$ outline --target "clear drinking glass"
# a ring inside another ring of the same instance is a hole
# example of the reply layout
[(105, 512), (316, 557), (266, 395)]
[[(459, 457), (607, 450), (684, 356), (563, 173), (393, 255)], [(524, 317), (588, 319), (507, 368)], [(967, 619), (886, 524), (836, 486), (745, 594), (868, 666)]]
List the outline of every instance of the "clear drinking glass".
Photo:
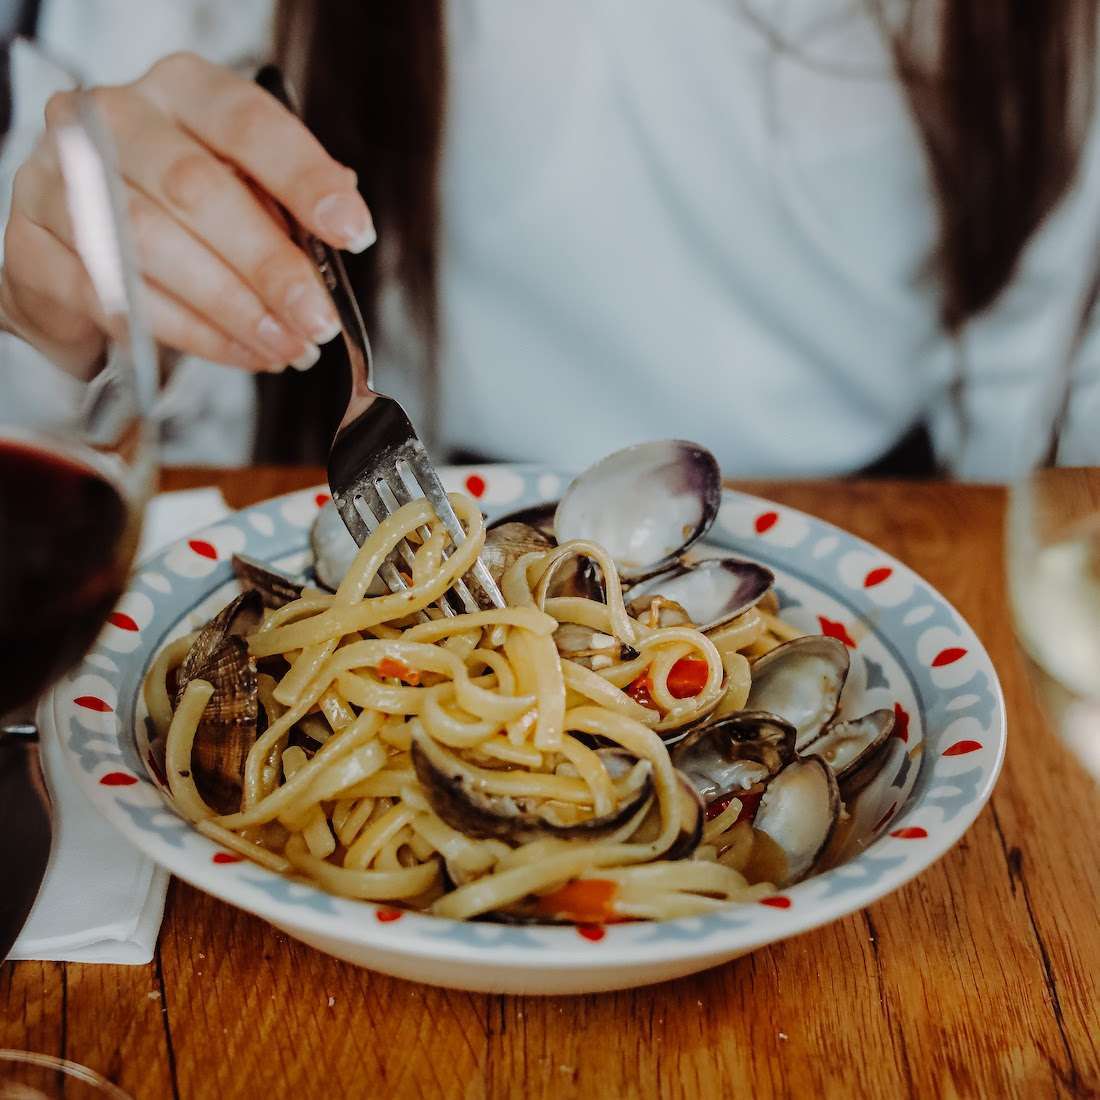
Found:
[(1007, 531), (1009, 578), (1018, 637), (1031, 666), (1040, 697), (1055, 730), (1095, 778), (1100, 779), (1100, 467), (1050, 467), (1040, 466), (1012, 486)]
[[(1095, 404), (1085, 370), (1093, 360), (1086, 324), (1059, 369), (1046, 372), (1044, 389), (1035, 403), (1033, 429), (1019, 445), (1032, 447), (1030, 469), (1011, 486), (1006, 529), (1007, 568), (1017, 636), (1029, 664), (1041, 702), (1054, 729), (1091, 774), (1100, 780), (1100, 466), (1095, 465), (1099, 427), (1094, 421)], [(1096, 300), (1089, 303), (1084, 319), (1089, 322), (1096, 314)]]
[(129, 1095), (98, 1073), (78, 1064), (49, 1055), (24, 1051), (0, 1050), (0, 1100), (51, 1100), (55, 1097), (64, 1097), (68, 1100), (132, 1100)]

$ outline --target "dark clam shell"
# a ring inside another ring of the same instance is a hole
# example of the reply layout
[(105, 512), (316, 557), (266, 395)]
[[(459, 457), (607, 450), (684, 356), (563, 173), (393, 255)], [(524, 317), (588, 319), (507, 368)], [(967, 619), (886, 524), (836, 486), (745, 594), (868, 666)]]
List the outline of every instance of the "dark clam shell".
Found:
[(695, 729), (671, 751), (672, 761), (707, 805), (730, 794), (737, 795), (770, 778), (795, 759), (795, 729), (791, 724), (770, 713), (742, 711)]
[(894, 711), (883, 708), (859, 718), (833, 722), (821, 735), (808, 745), (806, 751), (822, 758), (833, 771), (846, 797), (850, 797), (861, 789), (873, 778), (884, 758), (895, 723)]
[[(663, 860), (678, 860), (691, 858), (701, 842), (705, 821), (705, 808), (702, 800), (692, 783), (682, 773), (678, 773), (679, 782), (677, 812), (679, 816), (679, 831), (671, 846), (659, 858)], [(632, 843), (646, 843), (656, 839), (661, 830), (660, 809), (655, 803), (628, 841)]]
[(245, 761), (256, 736), (259, 707), (256, 665), (243, 635), (255, 627), (262, 613), (262, 599), (257, 591), (249, 590), (237, 597), (200, 632), (180, 667), (176, 688), (177, 705), (189, 680), (200, 679), (210, 682), (214, 689), (197, 728), (192, 753), (192, 768), (196, 785), (204, 800), (219, 813), (231, 813), (239, 808)]
[(263, 611), (263, 601), (258, 591), (249, 590), (240, 594), (203, 627), (184, 659), (179, 670), (176, 691), (177, 703), (189, 681), (200, 676), (202, 671), (226, 638), (233, 636), (246, 636), (259, 624)]
[(256, 666), (243, 637), (227, 637), (199, 672), (199, 677), (212, 683), (214, 691), (197, 728), (192, 753), (192, 769), (196, 784), (205, 801), (220, 813), (231, 813), (239, 809), (246, 758), (257, 736), (258, 702)]
[(304, 587), (303, 579), (277, 569), (257, 559), (241, 554), (233, 554), (232, 567), (241, 584), (247, 589), (253, 589), (258, 592), (265, 607), (277, 608), (300, 598)]
[[(611, 814), (570, 822), (555, 820), (554, 807), (482, 792), (468, 765), (458, 756), (420, 730), (412, 737), (412, 759), (418, 778), (433, 809), (444, 822), (468, 836), (483, 839), (491, 838), (522, 843), (547, 837), (567, 839), (596, 838), (612, 832), (638, 812), (652, 795), (653, 783), (649, 764), (638, 770), (637, 777), (623, 802)], [(623, 775), (633, 771), (638, 760), (620, 750), (602, 748), (599, 752), (612, 775)]]
[(559, 501), (550, 501), (507, 513), (490, 522), (486, 529), (491, 532), (503, 526), (515, 523), (533, 528), (553, 543), (554, 537), (554, 516)]
[(531, 552), (544, 552), (553, 546), (551, 538), (531, 525), (519, 522), (509, 522), (495, 526), (488, 531), (480, 556), (494, 580), (499, 584), (502, 577), (520, 557)]

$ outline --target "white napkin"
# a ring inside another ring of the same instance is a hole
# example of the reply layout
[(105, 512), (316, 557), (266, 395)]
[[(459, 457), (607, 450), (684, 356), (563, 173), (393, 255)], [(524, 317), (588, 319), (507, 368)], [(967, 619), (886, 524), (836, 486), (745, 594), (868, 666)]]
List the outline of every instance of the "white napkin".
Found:
[[(31, 914), (9, 957), (16, 959), (139, 964), (151, 961), (163, 913), (168, 875), (130, 845), (93, 807), (78, 787), (63, 757), (49, 707), (38, 707), (42, 763), (53, 802), (54, 835), (49, 870)], [(230, 511), (218, 489), (202, 489), (160, 494), (148, 506), (139, 554), (142, 558), (195, 529), (217, 521)]]

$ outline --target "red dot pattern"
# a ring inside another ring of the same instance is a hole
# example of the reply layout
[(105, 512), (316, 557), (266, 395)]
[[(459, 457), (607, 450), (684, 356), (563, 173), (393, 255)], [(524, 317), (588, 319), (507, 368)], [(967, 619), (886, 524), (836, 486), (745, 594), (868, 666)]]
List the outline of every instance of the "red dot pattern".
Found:
[(891, 736), (898, 739), (904, 743), (908, 743), (909, 733), (910, 717), (908, 713), (902, 706), (900, 702), (895, 702), (894, 707), (894, 726)]
[(946, 757), (960, 756), (981, 750), (983, 746), (980, 742), (973, 740), (962, 740), (952, 745), (943, 751), (942, 755)]
[(857, 643), (851, 636), (845, 624), (830, 619), (824, 616), (819, 615), (818, 620), (822, 633), (826, 636), (834, 638), (840, 641), (849, 648), (853, 649), (857, 647)]
[(935, 656), (931, 663), (933, 667), (942, 667), (950, 665), (958, 661), (967, 654), (967, 649), (959, 647), (950, 647), (944, 649)]
[(874, 587), (888, 580), (892, 575), (893, 569), (889, 567), (881, 567), (870, 570), (864, 578), (863, 585), (866, 588)]
[(87, 695), (75, 698), (74, 702), (77, 706), (100, 713), (112, 712), (113, 708), (108, 702), (96, 696)]
[(135, 784), (139, 781), (136, 777), (128, 773), (120, 772), (110, 772), (101, 777), (99, 781), (101, 785), (110, 787), (123, 786), (130, 786)]

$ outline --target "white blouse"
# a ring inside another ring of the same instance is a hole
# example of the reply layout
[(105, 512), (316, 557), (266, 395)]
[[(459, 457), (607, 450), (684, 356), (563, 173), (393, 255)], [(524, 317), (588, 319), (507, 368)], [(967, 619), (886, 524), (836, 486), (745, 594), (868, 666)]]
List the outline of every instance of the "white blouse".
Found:
[[(954, 344), (939, 326), (936, 286), (922, 274), (937, 230), (921, 145), (879, 35), (860, 4), (836, 0), (453, 0), (448, 6), (449, 100), (444, 160), (439, 417), (444, 443), (504, 459), (535, 459), (579, 466), (630, 442), (671, 435), (711, 446), (730, 475), (830, 473), (856, 469), (880, 456), (915, 422), (928, 417), (940, 455), (963, 476), (997, 479), (1011, 474), (1038, 445), (1040, 408), (1069, 346), (1100, 230), (1100, 143), (1091, 142), (1078, 185), (1030, 244), (1009, 291)], [(249, 62), (264, 50), (272, 0), (46, 0), (44, 42), (94, 80), (129, 79), (163, 52), (189, 47), (223, 62)], [(239, 426), (248, 392), (221, 373), (194, 369), (193, 440), (177, 411), (172, 458), (218, 461), (210, 410), (228, 402)], [(1073, 421), (1063, 460), (1100, 464), (1100, 342), (1090, 337), (1077, 368)], [(424, 410), (413, 350), (396, 309), (378, 339), (380, 386)], [(947, 391), (957, 369), (963, 372), (968, 431), (960, 448)]]

